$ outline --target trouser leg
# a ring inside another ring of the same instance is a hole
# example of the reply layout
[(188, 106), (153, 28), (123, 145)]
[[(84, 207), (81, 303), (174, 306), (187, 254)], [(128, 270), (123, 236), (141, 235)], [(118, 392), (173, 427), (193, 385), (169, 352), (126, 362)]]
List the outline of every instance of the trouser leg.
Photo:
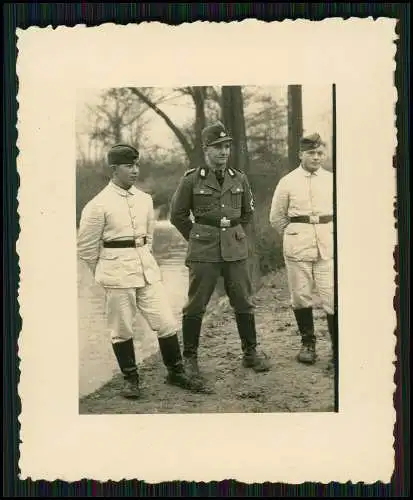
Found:
[(229, 262), (225, 262), (222, 267), (222, 272), (224, 280), (224, 286), (231, 306), (237, 314), (253, 314), (255, 308), (252, 299), (253, 292), (251, 280), (246, 259), (241, 261)]
[(329, 333), (331, 341), (332, 351), (332, 355), (329, 364), (328, 369), (332, 369), (336, 363), (338, 359), (338, 338), (336, 325), (335, 321), (336, 321), (336, 314), (327, 314), (327, 320)]
[(156, 333), (158, 338), (164, 338), (175, 335), (179, 329), (178, 323), (174, 315), (162, 282), (158, 281), (141, 288), (136, 289), (136, 293), (137, 307), (149, 325), (152, 330)]
[(314, 280), (321, 302), (323, 308), (327, 315), (334, 315), (334, 261), (330, 259), (328, 260), (320, 260), (314, 264)]
[(189, 279), (188, 298), (182, 312), (183, 359), (186, 372), (194, 384), (198, 384), (198, 389), (207, 392), (212, 392), (201, 376), (198, 363), (198, 351), (200, 340), (202, 321), (208, 304), (216, 286), (219, 277), (221, 273), (221, 267), (220, 263), (204, 263), (192, 262), (188, 264), (189, 272)]
[(295, 309), (308, 308), (313, 307), (313, 286), (314, 282), (313, 271), (313, 262), (308, 262), (294, 261), (287, 259), (285, 260), (290, 297), (292, 308)]
[(288, 281), (292, 307), (301, 338), (301, 348), (297, 358), (301, 363), (313, 364), (316, 360), (316, 339), (314, 330), (313, 307), (313, 287), (314, 283), (313, 266), (313, 262), (299, 262), (286, 259), (286, 265)]
[(134, 337), (134, 333), (133, 326), (135, 317), (137, 312), (136, 295), (136, 288), (123, 288), (125, 289), (108, 288), (106, 291), (106, 307), (107, 323), (111, 339), (113, 344), (131, 339)]
[(257, 352), (257, 336), (254, 311), (254, 306), (252, 300), (252, 286), (246, 259), (245, 261), (227, 262), (223, 265), (224, 286), (231, 305), (234, 311), (243, 354), (243, 365), (253, 369), (258, 372), (269, 371), (269, 364), (265, 355)]
[(189, 280), (188, 299), (183, 309), (183, 315), (182, 324), (184, 349), (183, 354), (185, 358), (196, 358), (199, 345), (202, 321), (207, 306), (214, 291), (221, 272), (221, 267), (219, 263), (191, 263), (189, 267)]
[(131, 398), (136, 398), (140, 396), (139, 385), (139, 377), (135, 354), (133, 339), (133, 321), (136, 314), (136, 300), (135, 289), (106, 289), (106, 308), (108, 328), (109, 328), (113, 350), (119, 367), (124, 377), (124, 384), (121, 392), (124, 397)]
[(198, 387), (185, 372), (178, 337), (178, 332), (179, 328), (168, 300), (162, 282), (158, 282), (137, 290), (137, 301), (138, 307), (144, 317), (152, 329), (157, 333), (161, 356), (168, 373), (167, 377), (167, 381), (172, 384), (187, 389), (198, 389)]
[(332, 355), (329, 367), (331, 369), (337, 357), (337, 332), (335, 322), (334, 284), (334, 262), (332, 258), (327, 260), (319, 260), (314, 266), (314, 277), (317, 289), (321, 302), (323, 308), (326, 314), (329, 334), (330, 335)]

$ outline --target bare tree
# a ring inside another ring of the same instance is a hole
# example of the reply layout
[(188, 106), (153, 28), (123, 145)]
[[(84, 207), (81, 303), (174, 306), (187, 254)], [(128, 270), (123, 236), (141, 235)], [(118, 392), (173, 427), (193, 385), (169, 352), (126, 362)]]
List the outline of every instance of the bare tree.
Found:
[(114, 143), (133, 139), (134, 144), (138, 147), (139, 139), (139, 135), (144, 126), (144, 122), (142, 118), (147, 109), (140, 102), (136, 100), (128, 89), (124, 88), (113, 88), (106, 91), (102, 94), (100, 103), (92, 106), (87, 107), (94, 123), (93, 131), (90, 134), (90, 139), (94, 142), (104, 147)]
[(87, 156), (85, 152), (82, 144), (81, 135), (78, 130), (77, 132), (76, 130), (76, 146), (77, 160), (81, 162), (81, 163), (85, 163)]
[(246, 120), (248, 147), (251, 162), (258, 162), (266, 168), (274, 170), (273, 166), (287, 155), (287, 111), (286, 106), (280, 105), (271, 94), (264, 94), (254, 98), (253, 103), (258, 109), (251, 113)]
[(217, 88), (206, 86), (189, 86), (172, 89), (178, 95), (187, 96), (192, 100), (194, 107), (194, 119), (184, 126), (178, 126), (171, 118), (161, 107), (165, 99), (157, 99), (150, 93), (151, 89), (143, 89), (130, 86), (129, 90), (147, 106), (163, 119), (166, 125), (171, 129), (185, 153), (188, 159), (190, 166), (198, 166), (204, 163), (201, 133), (207, 122), (207, 118), (216, 119), (219, 115), (219, 109), (221, 102), (221, 97)]
[(181, 130), (164, 111), (160, 108), (158, 104), (151, 99), (145, 92), (138, 88), (134, 87), (129, 87), (130, 91), (136, 96), (145, 104), (163, 119), (167, 125), (174, 133), (189, 159), (191, 161), (193, 157), (193, 147), (191, 143), (185, 135)]

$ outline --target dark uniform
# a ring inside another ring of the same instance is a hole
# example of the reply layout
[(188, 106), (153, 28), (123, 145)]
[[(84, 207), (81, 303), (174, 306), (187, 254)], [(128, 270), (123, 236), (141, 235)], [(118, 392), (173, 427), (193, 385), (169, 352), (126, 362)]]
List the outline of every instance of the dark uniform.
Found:
[[(241, 171), (231, 168), (226, 168), (223, 177), (219, 178), (213, 168), (205, 166), (187, 171), (181, 180), (173, 197), (171, 207), (171, 222), (188, 242), (186, 261), (189, 271), (189, 283), (188, 300), (183, 309), (183, 326), (184, 358), (189, 361), (189, 370), (194, 376), (198, 376), (197, 355), (202, 319), (219, 277), (223, 276), (225, 289), (235, 314), (244, 354), (244, 365), (251, 367), (258, 371), (268, 371), (266, 360), (257, 354), (254, 306), (251, 300), (252, 287), (247, 264), (248, 252), (248, 243), (245, 227), (251, 220), (254, 210), (254, 200), (247, 177)], [(231, 140), (222, 124), (218, 123), (204, 129), (203, 134), (204, 146), (210, 146), (226, 140)]]

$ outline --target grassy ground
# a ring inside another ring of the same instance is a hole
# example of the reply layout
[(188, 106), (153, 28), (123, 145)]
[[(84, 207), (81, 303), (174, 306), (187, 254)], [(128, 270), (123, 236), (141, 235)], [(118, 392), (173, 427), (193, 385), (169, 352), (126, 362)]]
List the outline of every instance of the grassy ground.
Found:
[(257, 374), (241, 366), (241, 350), (233, 314), (225, 297), (213, 299), (204, 320), (199, 355), (200, 367), (214, 390), (213, 394), (194, 394), (165, 384), (165, 371), (159, 352), (144, 361), (140, 367), (144, 388), (143, 399), (136, 401), (126, 400), (119, 396), (118, 390), (121, 379), (119, 374), (100, 389), (79, 401), (80, 414), (204, 413), (297, 412), (329, 412), (334, 410), (334, 376), (325, 370), (330, 354), (330, 346), (324, 314), (316, 307), (315, 320), (319, 359), (314, 366), (306, 366), (298, 363), (295, 358), (300, 346), (300, 340), (288, 301), (288, 291), (284, 269), (265, 277), (256, 297), (256, 321), (261, 349), (267, 353), (272, 363), (271, 371), (264, 374)]

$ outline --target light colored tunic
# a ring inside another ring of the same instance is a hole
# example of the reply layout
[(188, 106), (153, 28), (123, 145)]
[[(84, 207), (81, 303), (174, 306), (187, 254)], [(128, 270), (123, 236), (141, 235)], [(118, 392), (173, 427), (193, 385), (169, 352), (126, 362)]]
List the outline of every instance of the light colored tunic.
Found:
[(269, 216), (270, 224), (275, 228), (282, 238), (283, 250), (286, 266), (291, 298), (292, 308), (299, 308), (312, 307), (312, 293), (315, 286), (318, 291), (323, 307), (328, 314), (334, 314), (334, 233), (333, 222), (319, 224), (313, 223), (290, 222), (290, 217), (299, 216), (306, 216), (333, 215), (333, 177), (332, 173), (322, 168), (313, 173), (308, 172), (300, 166), (280, 180), (274, 192)]
[[(176, 333), (178, 327), (164, 290), (159, 267), (152, 253), (152, 245), (155, 222), (152, 197), (133, 186), (126, 191), (110, 181), (106, 187), (83, 208), (78, 233), (78, 256), (86, 262), (94, 275), (96, 282), (103, 286), (106, 292), (106, 310), (108, 327), (113, 342), (120, 342), (134, 337), (134, 321), (138, 309), (159, 337), (165, 337)], [(103, 241), (135, 240), (136, 248), (104, 248)], [(147, 237), (144, 245), (143, 237)]]

